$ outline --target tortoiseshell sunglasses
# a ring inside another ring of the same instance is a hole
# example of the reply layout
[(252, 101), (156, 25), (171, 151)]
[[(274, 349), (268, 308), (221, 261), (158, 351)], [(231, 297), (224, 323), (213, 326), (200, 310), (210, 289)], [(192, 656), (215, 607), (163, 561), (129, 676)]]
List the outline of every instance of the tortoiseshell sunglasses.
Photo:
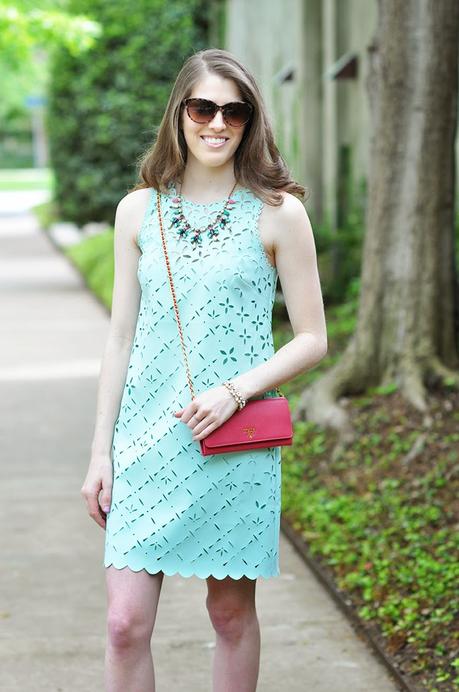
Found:
[(199, 98), (188, 98), (183, 101), (185, 105), (189, 116), (194, 122), (201, 124), (206, 124), (212, 121), (218, 111), (221, 111), (224, 120), (226, 124), (232, 127), (241, 127), (250, 120), (253, 110), (252, 104), (242, 101), (229, 102), (221, 106), (210, 100)]

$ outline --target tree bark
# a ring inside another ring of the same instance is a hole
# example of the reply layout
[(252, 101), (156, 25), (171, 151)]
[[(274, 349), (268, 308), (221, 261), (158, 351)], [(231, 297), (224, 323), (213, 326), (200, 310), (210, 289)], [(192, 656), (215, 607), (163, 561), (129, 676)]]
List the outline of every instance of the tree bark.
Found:
[(346, 413), (338, 404), (338, 395), (363, 392), (370, 386), (396, 383), (403, 396), (418, 410), (428, 413), (427, 390), (446, 375), (459, 383), (458, 333), (458, 282), (454, 251), (455, 140), (457, 123), (459, 4), (456, 0), (378, 0), (378, 25), (376, 35), (369, 47), (369, 69), (366, 77), (372, 124), (366, 229), (362, 259), (360, 302), (356, 329), (338, 363), (303, 393), (296, 415), (339, 429), (344, 439), (353, 437)]

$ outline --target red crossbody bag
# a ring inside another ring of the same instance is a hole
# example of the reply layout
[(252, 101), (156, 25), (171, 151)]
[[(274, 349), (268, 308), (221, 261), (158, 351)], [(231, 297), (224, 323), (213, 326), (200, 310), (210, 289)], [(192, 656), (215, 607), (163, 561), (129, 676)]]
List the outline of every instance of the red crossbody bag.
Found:
[[(291, 445), (293, 441), (293, 428), (288, 401), (277, 388), (280, 396), (261, 399), (249, 400), (243, 408), (234, 412), (230, 418), (200, 441), (201, 452), (203, 456), (223, 453), (244, 451), (254, 449)], [(186, 369), (188, 383), (192, 399), (195, 397), (183, 336), (165, 238), (162, 222), (160, 203), (160, 195), (158, 190), (157, 195), (157, 207), (162, 243), (171, 291), (176, 320)]]

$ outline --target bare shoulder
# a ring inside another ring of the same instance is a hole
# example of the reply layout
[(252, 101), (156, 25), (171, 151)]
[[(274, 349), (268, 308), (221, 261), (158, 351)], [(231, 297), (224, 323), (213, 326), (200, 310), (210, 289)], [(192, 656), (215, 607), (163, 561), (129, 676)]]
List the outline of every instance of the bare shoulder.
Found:
[(152, 188), (141, 188), (128, 193), (123, 197), (121, 199), (118, 204), (118, 208), (123, 211), (125, 210), (131, 212), (132, 212), (139, 208), (145, 207), (149, 200), (152, 192)]
[(285, 191), (280, 191), (284, 201), (279, 206), (265, 205), (267, 216), (275, 219), (277, 223), (280, 222), (295, 226), (299, 224), (303, 224), (308, 221), (308, 218), (306, 210), (300, 199), (294, 195)]
[(276, 264), (276, 255), (282, 246), (288, 244), (293, 248), (299, 243), (309, 242), (309, 246), (314, 246), (312, 229), (308, 215), (304, 206), (300, 199), (291, 193), (281, 191), (283, 202), (278, 206), (264, 204), (260, 222), (260, 234), (264, 243), (266, 252), (272, 264)]
[(115, 228), (121, 232), (127, 234), (136, 245), (137, 232), (139, 231), (149, 204), (151, 199), (152, 188), (141, 188), (128, 193), (118, 202), (116, 211)]

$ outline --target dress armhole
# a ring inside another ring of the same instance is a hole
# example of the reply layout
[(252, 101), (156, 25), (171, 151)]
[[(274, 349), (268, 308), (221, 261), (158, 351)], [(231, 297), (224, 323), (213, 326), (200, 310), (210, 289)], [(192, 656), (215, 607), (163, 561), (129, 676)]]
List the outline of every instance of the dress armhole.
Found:
[(138, 231), (135, 239), (138, 246), (141, 251), (143, 250), (142, 245), (142, 234), (152, 213), (153, 207), (156, 197), (157, 192), (155, 188), (151, 188), (151, 192), (147, 206), (144, 215), (142, 222)]
[(256, 199), (258, 203), (255, 210), (254, 219), (254, 233), (257, 245), (261, 256), (268, 270), (272, 272), (277, 275), (277, 268), (274, 264), (273, 266), (270, 261), (264, 246), (260, 231), (260, 221), (261, 213), (264, 207), (264, 201), (257, 197)]

